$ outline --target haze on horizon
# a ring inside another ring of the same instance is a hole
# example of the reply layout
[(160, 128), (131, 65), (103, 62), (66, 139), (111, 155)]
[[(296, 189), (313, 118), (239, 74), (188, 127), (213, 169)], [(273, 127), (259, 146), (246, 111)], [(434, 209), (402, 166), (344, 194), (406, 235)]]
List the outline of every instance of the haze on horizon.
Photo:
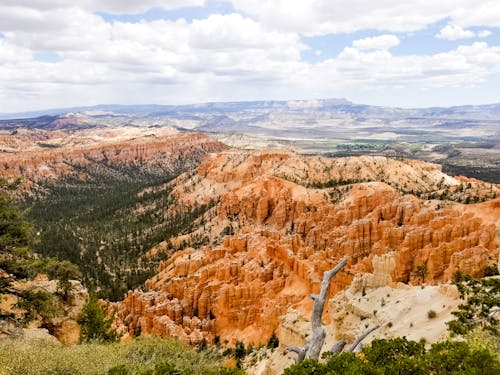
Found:
[(112, 103), (129, 104), (182, 104), (202, 102), (279, 99), (283, 100), (344, 97), (357, 103), (405, 107), (444, 106), (500, 102), (500, 2), (493, 1), (461, 0), (386, 1), (377, 3), (367, 0), (226, 0), (147, 0), (138, 2), (130, 0), (81, 0), (77, 5), (63, 0), (3, 0), (0, 4), (0, 113)]

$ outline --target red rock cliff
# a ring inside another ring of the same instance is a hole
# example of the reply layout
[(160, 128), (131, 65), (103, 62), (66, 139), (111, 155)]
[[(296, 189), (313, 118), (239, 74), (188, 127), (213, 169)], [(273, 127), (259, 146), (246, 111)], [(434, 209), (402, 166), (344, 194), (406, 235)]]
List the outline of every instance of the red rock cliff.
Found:
[[(117, 325), (130, 334), (172, 335), (192, 344), (205, 340), (211, 341), (217, 334), (223, 340), (265, 343), (277, 326), (279, 317), (291, 307), (307, 312), (311, 308), (310, 293), (318, 291), (322, 273), (345, 256), (349, 257), (348, 266), (333, 281), (332, 294), (348, 285), (356, 273), (372, 271), (372, 260), (375, 255), (392, 253), (396, 262), (391, 274), (392, 281), (411, 283), (438, 283), (450, 280), (457, 270), (479, 277), (486, 266), (498, 257), (498, 245), (495, 237), (496, 223), (500, 215), (500, 200), (483, 203), (489, 207), (489, 215), (481, 216), (481, 203), (475, 211), (458, 203), (422, 200), (410, 194), (404, 195), (397, 190), (429, 191), (457, 186), (458, 181), (442, 173), (437, 165), (414, 161), (367, 157), (337, 159), (309, 158), (287, 153), (264, 153), (227, 152), (207, 157), (195, 176), (181, 176), (178, 180), (177, 194), (180, 200), (186, 202), (219, 200), (215, 215), (195, 232), (207, 234), (213, 241), (228, 226), (235, 235), (224, 237), (220, 245), (178, 252), (159, 267), (158, 274), (145, 283), (146, 292), (129, 292), (124, 301), (117, 304)], [(302, 186), (332, 180), (377, 180), (382, 172), (386, 183), (374, 181), (320, 189)], [(480, 192), (485, 186), (479, 181), (473, 188)]]
[(0, 176), (7, 177), (22, 176), (27, 189), (35, 190), (40, 181), (58, 179), (62, 177), (69, 177), (84, 180), (91, 178), (91, 174), (115, 177), (124, 170), (133, 171), (141, 171), (150, 175), (165, 176), (176, 173), (187, 165), (196, 166), (208, 152), (218, 152), (228, 147), (204, 135), (195, 133), (187, 133), (161, 136), (142, 136), (135, 139), (129, 139), (114, 141), (105, 138), (102, 142), (94, 142), (90, 145), (74, 147), (70, 144), (60, 148), (21, 152), (0, 155)]

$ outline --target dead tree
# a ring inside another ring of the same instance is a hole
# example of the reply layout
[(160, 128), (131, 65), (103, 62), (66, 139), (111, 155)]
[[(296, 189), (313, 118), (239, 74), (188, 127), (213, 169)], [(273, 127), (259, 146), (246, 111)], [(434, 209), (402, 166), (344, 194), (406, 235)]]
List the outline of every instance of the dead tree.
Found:
[(347, 353), (355, 351), (358, 346), (370, 333), (379, 328), (379, 326), (375, 326), (367, 330), (356, 339), (350, 347), (346, 350), (344, 351), (347, 352)]
[[(287, 350), (297, 353), (297, 363), (305, 359), (312, 359), (317, 361), (325, 340), (326, 334), (321, 322), (324, 308), (330, 285), (331, 280), (347, 263), (347, 258), (344, 258), (336, 267), (324, 273), (319, 295), (312, 294), (311, 297), (314, 301), (314, 305), (311, 319), (312, 333), (311, 338), (306, 345), (302, 348), (295, 346), (289, 346)], [(345, 352), (352, 352), (361, 342), (369, 334), (374, 330), (378, 328), (378, 326), (367, 331), (357, 338), (351, 346)], [(332, 347), (331, 352), (336, 355), (341, 353), (346, 344), (345, 340), (341, 340)]]
[(314, 301), (314, 304), (311, 321), (312, 329), (312, 334), (311, 338), (304, 348), (290, 347), (287, 349), (297, 353), (297, 361), (299, 362), (304, 359), (311, 359), (318, 360), (326, 335), (321, 322), (323, 312), (332, 277), (336, 275), (347, 263), (347, 258), (344, 258), (336, 267), (331, 270), (325, 272), (323, 278), (319, 295), (311, 295), (311, 297)]

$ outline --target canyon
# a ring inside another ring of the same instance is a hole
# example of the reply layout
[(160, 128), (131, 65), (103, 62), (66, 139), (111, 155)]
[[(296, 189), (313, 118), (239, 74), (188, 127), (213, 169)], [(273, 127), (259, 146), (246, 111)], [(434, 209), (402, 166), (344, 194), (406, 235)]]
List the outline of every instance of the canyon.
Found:
[[(104, 127), (96, 129), (83, 121), (79, 129), (69, 129), (63, 120), (38, 130), (17, 129), (5, 134), (0, 159), (0, 176), (7, 179), (21, 178), (21, 187), (14, 195), (29, 208), (40, 240), (34, 251), (78, 263), (84, 274), (84, 283), (110, 302), (107, 309), (124, 341), (140, 336), (169, 336), (193, 346), (218, 342), (231, 347), (240, 340), (246, 345), (263, 345), (275, 334), (283, 345), (255, 368), (255, 373), (278, 373), (294, 360), (284, 349), (288, 344), (303, 345), (309, 334), (309, 319), (313, 305), (310, 295), (318, 292), (323, 274), (347, 255), (348, 265), (333, 279), (324, 316), (328, 345), (342, 338), (350, 342), (368, 326), (381, 326), (371, 337), (424, 337), (431, 342), (445, 337), (445, 323), (459, 303), (457, 290), (450, 284), (458, 273), (481, 277), (498, 263), (500, 223), (500, 187), (494, 183), (444, 173), (440, 165), (413, 159), (369, 155), (341, 157), (307, 156), (284, 150), (246, 150), (231, 148), (202, 134), (183, 132), (171, 127)], [(431, 321), (425, 317), (429, 307), (437, 311), (439, 318)], [(62, 341), (75, 342), (75, 333), (60, 334)]]
[[(184, 174), (172, 181), (172, 194), (180, 204), (188, 205), (216, 201), (195, 230), (161, 244), (154, 251), (174, 254), (159, 266), (158, 273), (145, 283), (144, 290), (130, 291), (124, 300), (112, 305), (117, 317), (116, 326), (125, 336), (148, 335), (174, 336), (192, 345), (217, 339), (232, 344), (239, 340), (257, 345), (265, 343), (280, 327), (280, 319), (292, 309), (306, 317), (310, 315), (312, 304), (309, 294), (318, 292), (323, 273), (347, 255), (349, 264), (332, 280), (331, 297), (356, 281), (365, 284), (364, 288), (404, 285), (438, 285), (451, 282), (457, 272), (479, 277), (498, 260), (498, 229), (500, 214), (499, 186), (482, 181), (445, 175), (438, 165), (419, 161), (368, 156), (341, 158), (306, 157), (290, 152), (229, 150), (220, 153), (207, 155), (195, 174)], [(173, 252), (172, 246), (205, 235), (209, 245)], [(467, 205), (451, 201), (431, 198), (442, 195), (462, 200), (464, 194), (481, 203)]]
[(226, 146), (204, 135), (183, 133), (168, 127), (162, 129), (108, 128), (84, 130), (66, 129), (30, 131), (26, 129), (17, 129), (7, 136), (12, 146), (8, 152), (0, 153), (0, 178), (12, 181), (19, 179), (20, 186), (12, 193), (27, 211), (27, 216), (33, 223), (36, 236), (34, 251), (41, 255), (70, 261), (78, 265), (83, 272), (83, 282), (103, 298), (115, 300), (120, 299), (127, 290), (137, 287), (154, 272), (159, 262), (157, 258), (145, 258), (144, 253), (163, 239), (184, 230), (199, 213), (202, 207), (188, 207), (181, 212), (169, 197), (165, 183), (182, 173), (195, 169), (206, 154), (225, 150)]
[(82, 132), (72, 132), (54, 131), (29, 133), (26, 129), (1, 137), (2, 144), (12, 146), (0, 154), (0, 176), (7, 178), (22, 177), (25, 190), (34, 192), (43, 190), (43, 185), (50, 181), (58, 181), (64, 179), (86, 181), (96, 178), (105, 179), (132, 180), (138, 178), (165, 178), (179, 173), (197, 165), (206, 153), (220, 151), (227, 147), (222, 144), (212, 140), (208, 137), (200, 134), (183, 134), (169, 127), (159, 131), (131, 129), (127, 130), (117, 129), (107, 129), (102, 131)]

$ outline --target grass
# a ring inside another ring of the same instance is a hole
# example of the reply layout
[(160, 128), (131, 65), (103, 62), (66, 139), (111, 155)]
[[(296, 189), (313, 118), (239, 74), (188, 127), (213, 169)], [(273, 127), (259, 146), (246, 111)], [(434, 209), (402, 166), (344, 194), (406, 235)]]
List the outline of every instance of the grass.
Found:
[(166, 362), (174, 364), (177, 369), (189, 369), (196, 374), (216, 374), (221, 367), (222, 357), (214, 352), (197, 350), (183, 345), (177, 341), (169, 339), (148, 338), (135, 340), (129, 343), (103, 344), (93, 343), (69, 346), (65, 346), (44, 341), (27, 341), (5, 340), (0, 342), (0, 375), (40, 375), (44, 374), (59, 375), (89, 375), (106, 374), (109, 369), (119, 366), (126, 366), (130, 374), (140, 374), (147, 370), (152, 370), (156, 365)]

